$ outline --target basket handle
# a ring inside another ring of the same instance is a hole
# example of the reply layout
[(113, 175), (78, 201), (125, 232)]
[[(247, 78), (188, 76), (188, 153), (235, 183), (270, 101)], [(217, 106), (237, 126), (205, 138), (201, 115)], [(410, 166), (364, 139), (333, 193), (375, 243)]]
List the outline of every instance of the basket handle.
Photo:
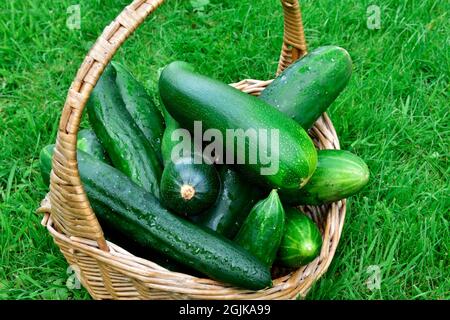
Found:
[[(76, 154), (77, 135), (83, 110), (91, 93), (103, 71), (121, 45), (145, 19), (148, 15), (158, 8), (164, 0), (135, 0), (126, 7), (111, 24), (106, 27), (83, 61), (69, 89), (60, 120), (52, 163), (52, 170), (50, 180), (50, 191), (49, 195), (52, 219), (57, 229), (69, 236), (80, 237), (96, 241), (101, 250), (109, 251), (100, 225), (91, 207), (81, 182), (78, 170)], [(284, 13), (284, 39), (277, 73), (280, 72), (291, 63), (306, 53), (306, 47), (298, 0), (281, 0)]]

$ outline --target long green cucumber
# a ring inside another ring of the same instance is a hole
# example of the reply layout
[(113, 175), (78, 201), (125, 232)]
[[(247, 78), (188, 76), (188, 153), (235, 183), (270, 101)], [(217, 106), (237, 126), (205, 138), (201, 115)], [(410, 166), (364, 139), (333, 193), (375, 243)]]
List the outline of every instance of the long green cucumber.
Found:
[(270, 267), (274, 262), (281, 240), (283, 236), (285, 220), (285, 213), (282, 205), (276, 190), (272, 190), (268, 197), (258, 202), (252, 209), (238, 233), (234, 241), (256, 256), (263, 262)]
[[(305, 185), (316, 168), (317, 160), (317, 153), (311, 140), (303, 128), (294, 121), (281, 113), (260, 99), (241, 92), (224, 83), (193, 72), (192, 67), (188, 64), (181, 62), (172, 62), (162, 71), (159, 81), (159, 86), (161, 98), (168, 111), (183, 127), (193, 131), (195, 121), (201, 121), (203, 129), (217, 129), (225, 139), (230, 130), (235, 134), (230, 141), (226, 141), (226, 145), (231, 146), (235, 144), (235, 148), (227, 148), (227, 155), (234, 151), (234, 155), (225, 161), (237, 163), (236, 167), (241, 171), (252, 177), (255, 181), (272, 188), (288, 189), (298, 189)], [(247, 138), (247, 143), (237, 143), (236, 135), (241, 134), (257, 135), (251, 144)], [(266, 151), (271, 157), (267, 159), (260, 156)], [(269, 136), (269, 139), (263, 139), (260, 135)], [(264, 164), (265, 160), (269, 160), (268, 164)], [(256, 158), (250, 159), (251, 154)], [(259, 155), (257, 160), (255, 155)]]
[(121, 64), (117, 62), (112, 62), (112, 67), (114, 67), (116, 71), (116, 84), (121, 96), (128, 111), (136, 124), (141, 130), (149, 142), (155, 152), (160, 156), (161, 150), (161, 141), (164, 130), (164, 120), (161, 112), (151, 98), (142, 84)]
[[(202, 273), (213, 279), (241, 287), (256, 290), (271, 286), (272, 282), (268, 267), (235, 243), (209, 230), (200, 227), (167, 211), (154, 196), (133, 182), (123, 173), (79, 150), (77, 155), (80, 177), (91, 204), (101, 222), (109, 225), (121, 233), (131, 238), (142, 246), (151, 248), (169, 257), (179, 263)], [(44, 159), (50, 164), (51, 156)]]
[(211, 208), (194, 219), (195, 223), (209, 228), (221, 234), (230, 239), (233, 239), (247, 217), (251, 209), (261, 197), (262, 193), (260, 189), (250, 184), (238, 173), (234, 170), (225, 165), (220, 167), (219, 171), (220, 179), (222, 183), (222, 187), (216, 202)]
[(101, 144), (95, 133), (92, 129), (83, 129), (78, 132), (77, 143), (77, 149), (81, 150), (85, 152), (102, 161), (107, 162), (107, 157), (106, 152), (104, 148)]
[(284, 191), (279, 193), (283, 203), (294, 205), (302, 204), (307, 205), (320, 205), (340, 200), (353, 195), (360, 191), (367, 183), (369, 178), (369, 169), (363, 160), (357, 156), (347, 151), (341, 150), (320, 150), (318, 153), (318, 167), (308, 183), (302, 189), (294, 191)]
[(162, 166), (156, 153), (153, 149), (143, 133), (136, 124), (128, 111), (117, 87), (115, 82), (116, 78), (116, 73), (114, 67), (108, 66), (99, 80), (91, 95), (87, 106), (87, 110), (91, 126), (107, 151), (113, 165), (128, 176), (135, 182), (146, 190), (159, 197), (159, 183), (162, 171)]
[(163, 163), (165, 164), (171, 160), (172, 155), (172, 151), (176, 145), (180, 142), (172, 139), (172, 135), (176, 130), (180, 129), (179, 123), (168, 113), (163, 105), (164, 118), (166, 126), (163, 135), (161, 145), (161, 151)]
[(305, 129), (309, 129), (320, 116), (330, 105), (337, 97), (347, 84), (350, 78), (352, 71), (352, 62), (348, 53), (345, 49), (335, 46), (323, 46), (312, 51), (302, 58), (291, 65), (285, 70), (261, 93), (260, 98), (295, 120)]

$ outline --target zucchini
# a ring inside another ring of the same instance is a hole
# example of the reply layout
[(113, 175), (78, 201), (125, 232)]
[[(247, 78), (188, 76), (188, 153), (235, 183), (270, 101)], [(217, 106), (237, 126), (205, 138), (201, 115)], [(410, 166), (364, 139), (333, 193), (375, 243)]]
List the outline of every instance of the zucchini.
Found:
[(278, 252), (277, 260), (282, 266), (296, 268), (307, 264), (316, 258), (320, 253), (322, 245), (322, 238), (319, 230), (315, 223), (307, 216), (297, 209), (290, 207), (285, 208), (286, 219), (285, 229)]
[(347, 84), (350, 78), (352, 71), (352, 62), (348, 53), (345, 49), (335, 46), (323, 46), (311, 52), (285, 69), (260, 95), (260, 99), (277, 108), (278, 110), (297, 121), (304, 129), (308, 130), (321, 115), (337, 97)]
[(149, 142), (156, 154), (160, 157), (161, 151), (161, 141), (164, 130), (164, 120), (161, 112), (151, 98), (141, 83), (135, 79), (131, 73), (122, 65), (116, 62), (111, 62), (112, 66), (116, 71), (116, 84), (125, 105), (132, 118)]
[(271, 267), (275, 259), (283, 235), (285, 220), (285, 213), (276, 190), (272, 190), (268, 197), (258, 202), (252, 209), (238, 233), (234, 241), (240, 245), (259, 259), (268, 266)]
[(77, 143), (77, 149), (81, 150), (91, 155), (101, 161), (106, 162), (108, 161), (105, 149), (104, 149), (99, 140), (92, 129), (83, 129), (78, 132)]
[(53, 153), (54, 145), (48, 145), (41, 149), (39, 157), (40, 170), (43, 181), (46, 186), (49, 186), (50, 180), (50, 176), (52, 168), (52, 157)]
[(219, 195), (215, 204), (205, 212), (198, 216), (194, 221), (198, 224), (209, 228), (217, 232), (230, 239), (233, 239), (241, 227), (244, 221), (252, 208), (261, 196), (261, 190), (254, 186), (248, 184), (238, 173), (227, 166), (221, 166), (219, 170), (219, 174), (222, 185)]
[[(143, 246), (154, 250), (189, 268), (199, 271), (213, 279), (241, 287), (256, 290), (271, 286), (272, 282), (269, 269), (255, 257), (231, 241), (207, 229), (201, 228), (182, 218), (172, 214), (162, 206), (154, 196), (133, 182), (123, 173), (79, 150), (77, 154), (80, 177), (89, 199), (90, 203), (101, 223), (106, 224)], [(43, 166), (48, 168), (51, 161), (51, 155), (41, 160), (48, 163)]]
[[(235, 143), (236, 139), (225, 143), (230, 146), (236, 144), (236, 150), (226, 149), (227, 153), (234, 151), (233, 162), (238, 163), (237, 168), (259, 183), (272, 188), (289, 189), (298, 189), (306, 183), (316, 168), (317, 158), (317, 153), (312, 141), (302, 127), (260, 99), (244, 93), (216, 80), (194, 73), (190, 65), (182, 62), (173, 62), (164, 68), (159, 79), (159, 87), (161, 99), (170, 114), (179, 122), (182, 127), (193, 131), (194, 121), (201, 121), (204, 130), (209, 129), (217, 129), (225, 138), (230, 128), (235, 134), (238, 130), (245, 134), (250, 131), (260, 136), (265, 129), (268, 135), (279, 133), (279, 139), (257, 139), (257, 143)], [(264, 154), (270, 154), (272, 162), (266, 165), (260, 155), (256, 161), (248, 161), (250, 155)], [(277, 143), (274, 148), (269, 145)], [(263, 172), (266, 168), (271, 172)]]
[(99, 80), (91, 95), (87, 106), (87, 110), (91, 126), (102, 143), (108, 154), (113, 165), (128, 176), (133, 181), (159, 198), (159, 183), (162, 171), (162, 167), (157, 154), (152, 148), (142, 131), (139, 128), (126, 108), (115, 82), (116, 78), (116, 72), (113, 67), (108, 66)]
[(315, 172), (306, 186), (299, 190), (293, 191), (284, 191), (279, 193), (283, 203), (294, 205), (319, 205), (334, 202), (346, 198), (355, 194), (361, 190), (367, 183), (369, 178), (369, 169), (363, 160), (350, 152), (342, 150), (320, 150), (318, 153), (318, 165)]
[(217, 198), (220, 187), (220, 180), (216, 169), (212, 164), (208, 164), (203, 161), (200, 163), (194, 163), (194, 157), (179, 158), (176, 162), (168, 161), (163, 171), (160, 187), (161, 201), (170, 209), (179, 214), (188, 216), (195, 215), (205, 210), (213, 204)]

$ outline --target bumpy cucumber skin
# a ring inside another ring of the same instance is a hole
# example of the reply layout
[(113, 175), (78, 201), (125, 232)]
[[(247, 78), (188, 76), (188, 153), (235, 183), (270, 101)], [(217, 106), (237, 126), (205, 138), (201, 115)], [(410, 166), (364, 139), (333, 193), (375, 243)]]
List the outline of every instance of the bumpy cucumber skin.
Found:
[(114, 166), (128, 176), (135, 182), (146, 190), (159, 197), (159, 183), (162, 172), (162, 166), (157, 155), (127, 110), (115, 83), (116, 74), (115, 69), (109, 66), (104, 72), (93, 91), (91, 97), (88, 102), (87, 109), (91, 126), (102, 143), (108, 154)]
[[(122, 234), (127, 235), (142, 246), (151, 248), (181, 264), (198, 271), (213, 279), (248, 289), (257, 290), (273, 285), (269, 269), (255, 257), (231, 241), (207, 229), (203, 229), (182, 218), (176, 216), (167, 211), (153, 195), (134, 183), (125, 175), (118, 170), (104, 163), (81, 151), (77, 153), (80, 177), (91, 204), (101, 222), (107, 224)], [(52, 154), (44, 159), (50, 165)]]
[(271, 267), (276, 257), (277, 252), (283, 236), (285, 221), (285, 213), (282, 205), (276, 190), (272, 190), (268, 197), (258, 202), (252, 209), (238, 233), (234, 241), (240, 245), (259, 259), (268, 266)]
[(318, 150), (318, 165), (316, 170), (310, 180), (302, 189), (294, 191), (284, 191), (279, 193), (283, 203), (294, 205), (319, 205), (334, 202), (352, 196), (361, 190), (367, 183), (369, 179), (369, 170), (366, 164), (362, 159), (348, 151), (340, 150)]
[(235, 171), (224, 165), (220, 167), (219, 171), (220, 179), (222, 183), (222, 188), (215, 204), (205, 212), (200, 215), (195, 219), (195, 223), (209, 228), (217, 232), (230, 239), (233, 239), (241, 227), (248, 215), (251, 209), (262, 195), (262, 191), (258, 188), (249, 184)]
[(337, 97), (347, 84), (350, 78), (352, 71), (352, 61), (348, 53), (345, 49), (335, 46), (323, 46), (309, 53), (304, 57), (291, 65), (286, 69), (261, 93), (260, 98), (295, 120), (305, 129), (309, 129), (321, 115)]
[(286, 267), (297, 268), (307, 264), (315, 259), (320, 253), (322, 245), (322, 239), (320, 231), (316, 225), (312, 220), (297, 209), (290, 207), (285, 207), (286, 220), (284, 232), (278, 252), (277, 257), (277, 263)]
[(83, 129), (78, 132), (77, 143), (77, 148), (91, 155), (100, 161), (107, 162), (107, 157), (106, 152), (101, 143), (92, 129)]
[[(196, 215), (207, 209), (216, 201), (220, 187), (220, 179), (216, 169), (212, 164), (202, 163), (194, 163), (193, 157), (179, 158), (176, 162), (168, 161), (162, 173), (160, 188), (161, 200), (168, 208), (181, 215), (188, 216)], [(184, 199), (182, 195), (182, 186), (190, 186), (196, 191), (191, 199)]]
[(116, 71), (116, 84), (122, 98), (128, 111), (136, 124), (143, 133), (158, 156), (161, 154), (161, 141), (164, 130), (164, 120), (161, 112), (157, 107), (143, 86), (124, 66), (117, 62), (111, 62), (112, 66)]
[(270, 175), (261, 175), (261, 168), (268, 167), (258, 162), (254, 164), (249, 164), (248, 157), (250, 147), (252, 153), (257, 154), (252, 143), (245, 147), (245, 164), (235, 166), (240, 170), (246, 173), (262, 184), (272, 188), (289, 189), (298, 189), (306, 183), (316, 168), (317, 160), (317, 153), (312, 141), (302, 127), (260, 99), (241, 92), (228, 85), (207, 77), (194, 73), (190, 65), (182, 62), (173, 62), (162, 71), (159, 81), (159, 86), (161, 98), (169, 113), (179, 122), (182, 127), (192, 130), (194, 121), (202, 121), (203, 129), (213, 128), (219, 130), (225, 138), (227, 129), (241, 129), (245, 131), (249, 129), (265, 129), (269, 131), (275, 129), (279, 129), (279, 150), (269, 150), (270, 144), (260, 143), (260, 147), (271, 152), (271, 156), (279, 158), (279, 167), (277, 173)]

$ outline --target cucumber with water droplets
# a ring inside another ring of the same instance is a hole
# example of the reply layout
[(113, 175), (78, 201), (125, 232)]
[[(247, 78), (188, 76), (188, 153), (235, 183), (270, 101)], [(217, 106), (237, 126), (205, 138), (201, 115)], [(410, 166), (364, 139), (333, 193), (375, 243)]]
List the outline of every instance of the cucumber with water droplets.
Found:
[[(79, 150), (77, 154), (79, 174), (90, 203), (101, 223), (105, 223), (145, 247), (151, 248), (185, 266), (201, 272), (213, 279), (248, 289), (256, 290), (271, 286), (272, 282), (269, 268), (248, 252), (233, 242), (208, 229), (199, 227), (188, 221), (171, 213), (161, 205), (157, 198), (133, 182), (123, 173), (109, 165), (104, 163)], [(53, 146), (49, 146), (41, 161), (45, 162), (42, 168), (51, 168)]]
[(158, 155), (149, 142), (128, 111), (116, 83), (116, 71), (112, 66), (108, 66), (99, 80), (91, 95), (87, 105), (87, 110), (91, 126), (107, 152), (113, 165), (128, 176), (136, 183), (159, 198), (159, 183), (162, 171), (162, 166)]
[(102, 161), (107, 162), (107, 157), (106, 152), (101, 143), (92, 129), (83, 129), (78, 132), (77, 143), (77, 149), (81, 150), (85, 152)]
[(293, 191), (283, 191), (279, 193), (283, 203), (294, 205), (319, 205), (329, 203), (343, 199), (353, 195), (360, 191), (367, 183), (369, 179), (369, 170), (366, 164), (362, 159), (348, 151), (340, 150), (318, 150), (318, 165), (316, 170), (308, 183), (301, 189)]
[(352, 62), (348, 53), (345, 49), (335, 46), (323, 46), (312, 51), (288, 67), (261, 93), (260, 98), (276, 108), (283, 113), (297, 121), (304, 129), (309, 129), (321, 115), (337, 97), (347, 84), (350, 78), (352, 71)]

